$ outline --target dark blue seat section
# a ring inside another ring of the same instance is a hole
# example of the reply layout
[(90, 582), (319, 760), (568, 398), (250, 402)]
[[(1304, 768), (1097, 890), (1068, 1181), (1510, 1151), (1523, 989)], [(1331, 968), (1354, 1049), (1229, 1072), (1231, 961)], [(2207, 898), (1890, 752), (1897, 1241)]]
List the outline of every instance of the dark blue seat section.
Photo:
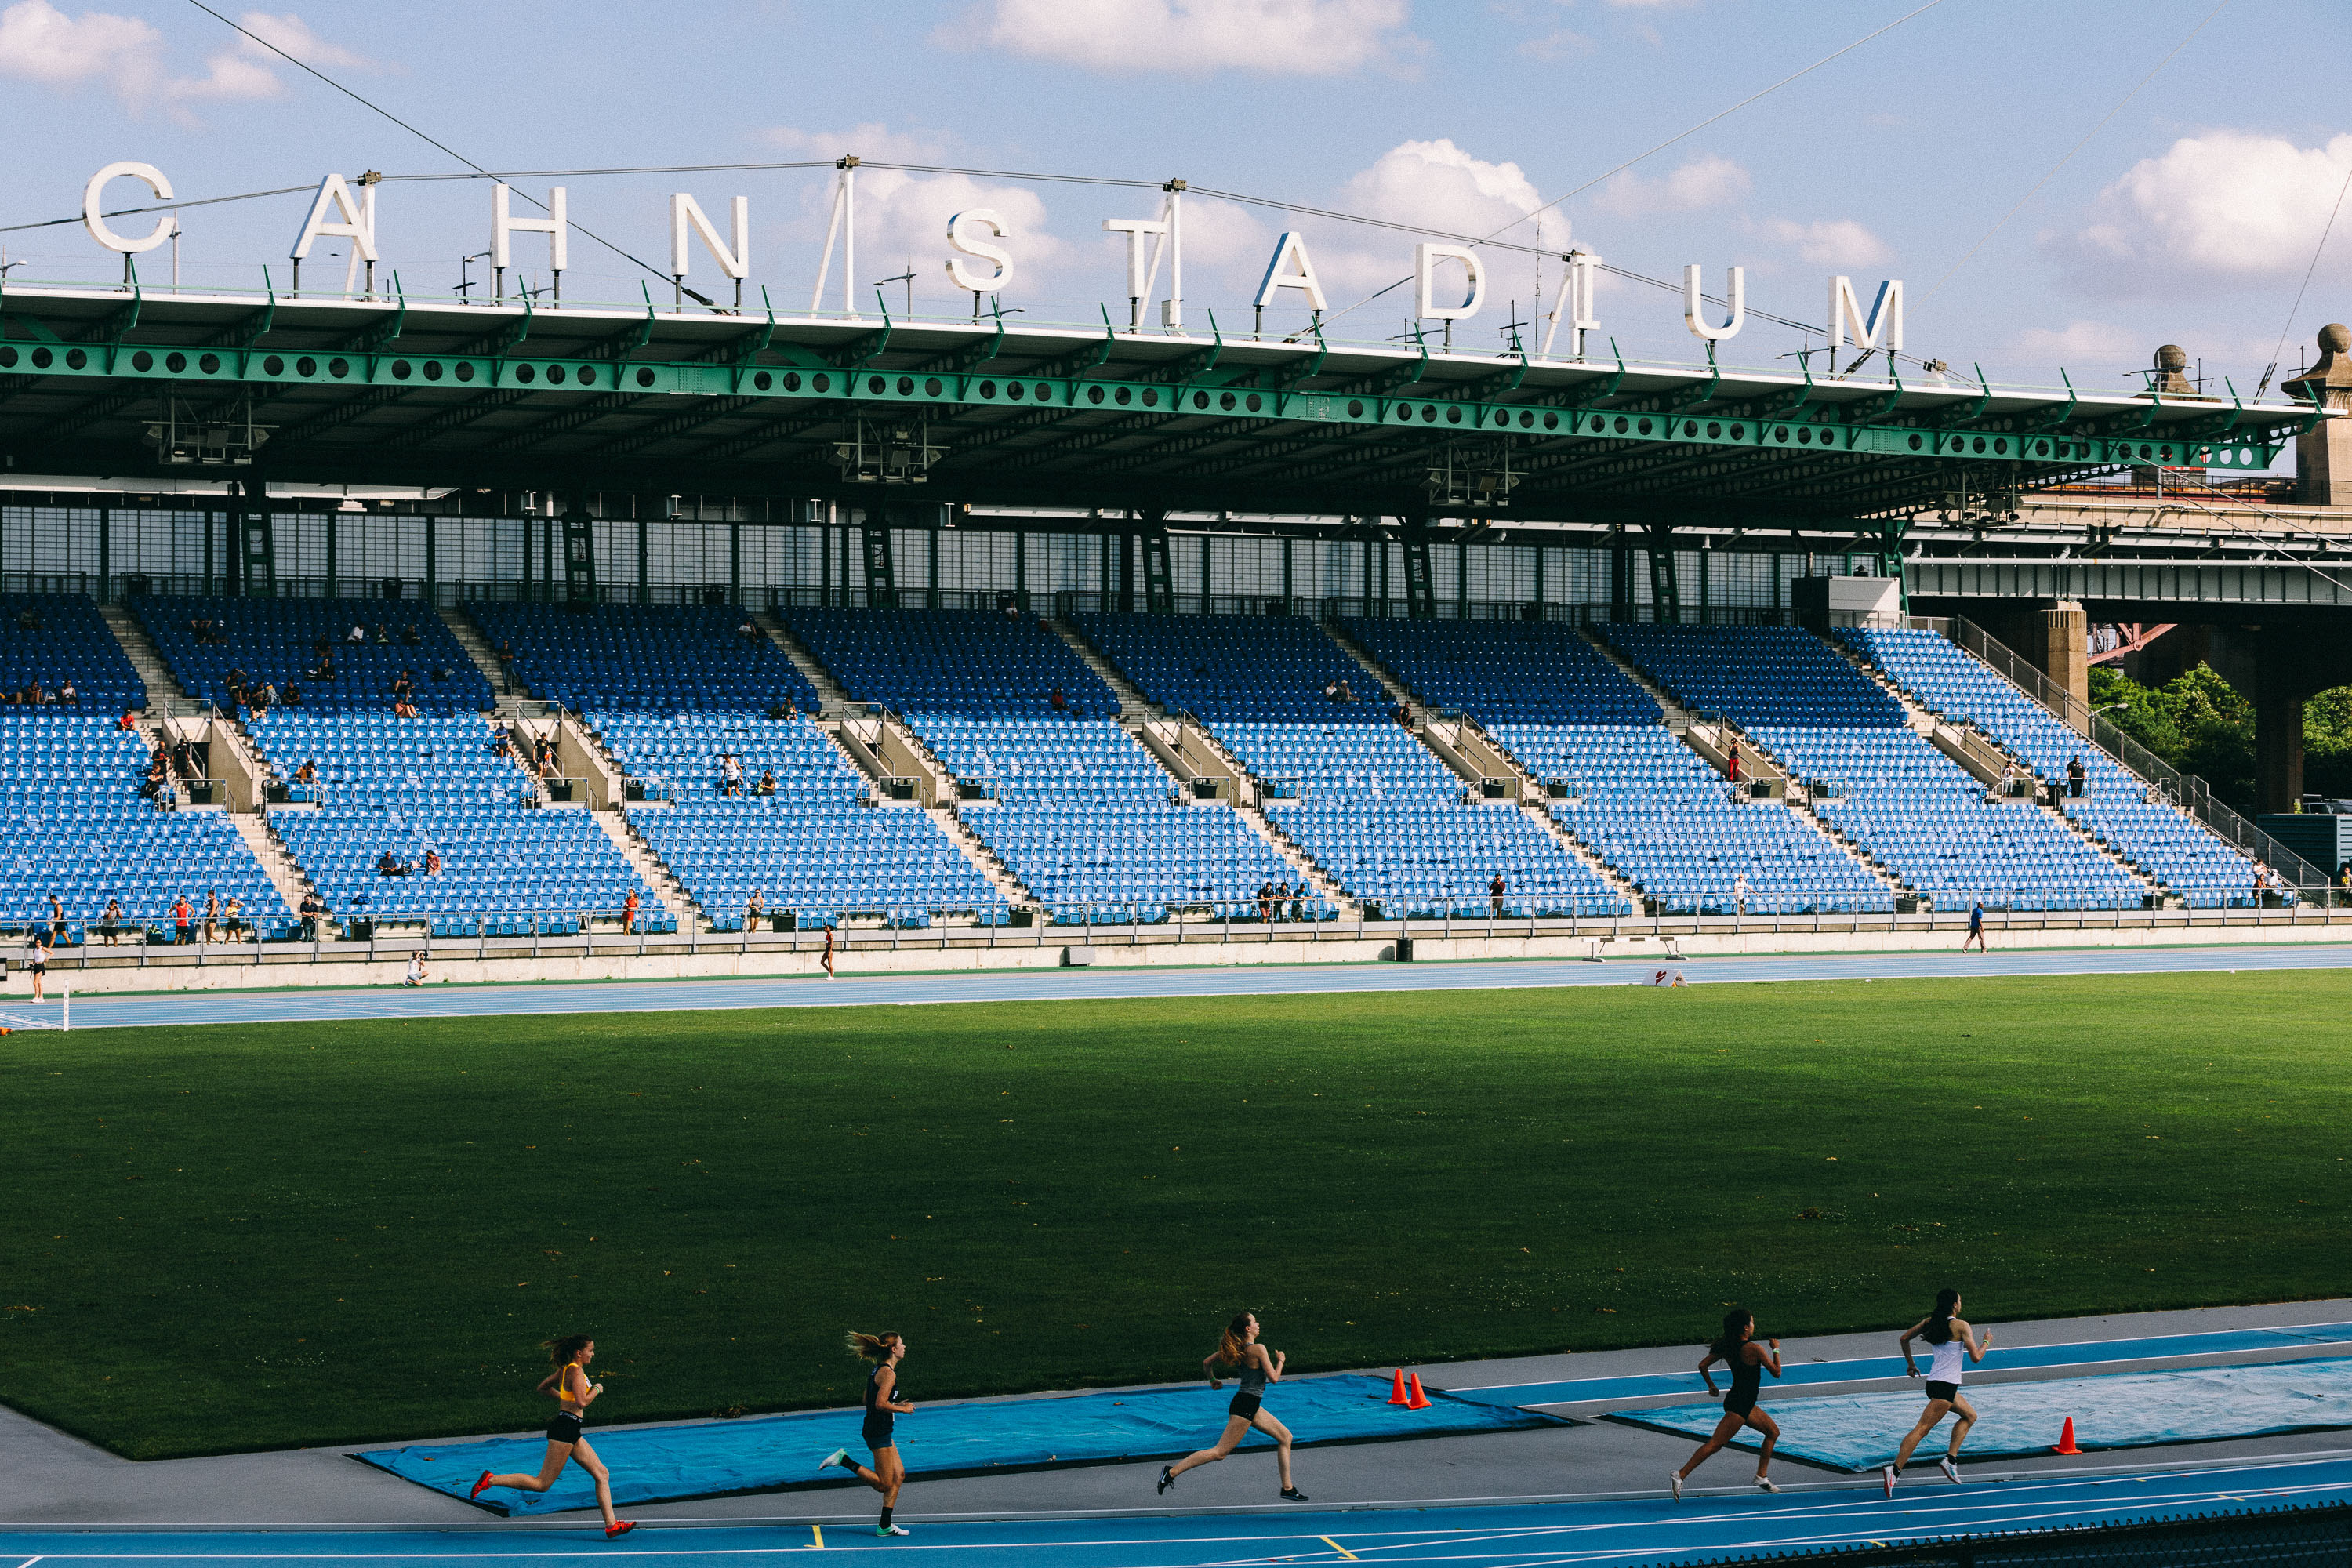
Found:
[(1359, 618), (1341, 621), (1341, 627), (1427, 704), (1465, 712), (1490, 729), (1498, 722), (1601, 725), (1661, 723), (1662, 716), (1654, 700), (1574, 628), (1556, 621), (1538, 623)]
[[(1299, 873), (1223, 803), (1192, 801), (1134, 737), (1114, 722), (1117, 696), (1057, 635), (1030, 620), (990, 612), (793, 611), (793, 628), (855, 697), (897, 708), (945, 767), (992, 797), (962, 805), (961, 817), (1060, 923), (1118, 923), (1208, 918), (1255, 918), (1260, 886), (1299, 881)], [(1336, 908), (1312, 892), (1300, 895), (1301, 915), (1329, 919)], [(1058, 687), (1072, 710), (1057, 713), (1049, 700)]]
[(1780, 802), (1740, 799), (1706, 761), (1666, 730), (1655, 701), (1577, 630), (1563, 624), (1364, 619), (1346, 622), (1343, 627), (1431, 704), (1466, 711), (1538, 779), (1568, 781), (1575, 795), (1549, 805), (1554, 820), (1668, 914), (1891, 911), (1894, 892), (1825, 835)]
[[(753, 890), (769, 914), (791, 914), (802, 928), (830, 927), (847, 917), (878, 914), (894, 925), (918, 929), (945, 921), (1002, 925), (1010, 912), (1004, 899), (929, 814), (916, 808), (862, 805), (870, 786), (810, 717), (776, 721), (755, 712), (655, 712), (628, 709), (590, 710), (588, 721), (622, 767), (667, 804), (631, 808), (631, 821), (719, 931), (740, 931)], [(736, 797), (719, 794), (719, 754), (737, 756), (746, 773), (747, 794)], [(777, 793), (767, 797), (747, 793), (766, 773), (774, 774)]]
[(52, 701), (68, 680), (76, 688), (77, 704), (85, 710), (112, 716), (127, 709), (145, 708), (145, 686), (91, 599), (82, 595), (0, 595), (0, 701), (37, 683)]
[(2037, 777), (2052, 783), (2066, 779), (2070, 763), (2080, 759), (2085, 773), (2083, 796), (2065, 800), (2068, 816), (2194, 908), (2247, 907), (2255, 904), (2253, 863), (2186, 815), (2153, 796), (2148, 784), (1987, 665), (1932, 629), (1906, 628), (1843, 628), (1837, 635), (1926, 707), (1956, 722), (1971, 723), (2021, 759)]
[(628, 709), (658, 711), (762, 711), (788, 700), (796, 710), (814, 710), (819, 696), (781, 647), (763, 634), (752, 640), (739, 634), (744, 612), (711, 606), (556, 605), (478, 602), (466, 607), (491, 643), (510, 642), (515, 653), (513, 674), (535, 694), (577, 711)]
[[(1378, 683), (1311, 620), (1288, 617), (1184, 616), (1087, 614), (1070, 617), (1078, 631), (1158, 704), (1191, 711), (1213, 728), (1222, 719), (1313, 722), (1379, 722), (1389, 717)], [(1324, 688), (1334, 680), (1346, 680), (1360, 701), (1340, 704), (1324, 697)]]
[(852, 696), (904, 712), (953, 713), (967, 716), (1054, 714), (1050, 695), (1058, 688), (1076, 717), (1105, 717), (1117, 714), (1117, 696), (1057, 635), (1026, 617), (982, 611), (794, 609), (782, 614), (793, 633)]
[(159, 811), (138, 794), (149, 751), (141, 733), (118, 730), (108, 718), (49, 710), (0, 709), (0, 925), (17, 927), (47, 921), (47, 899), (55, 892), (66, 906), (72, 933), (99, 923), (109, 899), (120, 900), (126, 925), (143, 924), (167, 935), (170, 904), (184, 893), (200, 909), (208, 891), (243, 900), (247, 918), (267, 936), (285, 934), (293, 916), (225, 812), (209, 810)]
[[(675, 918), (585, 810), (525, 807), (532, 786), (513, 761), (491, 753), (489, 722), (478, 712), (403, 719), (387, 713), (323, 713), (279, 709), (253, 716), (247, 725), (265, 763), (282, 780), (308, 760), (320, 773), (316, 808), (278, 808), (270, 818), (289, 853), (338, 917), (428, 925), (437, 936), (571, 934), (589, 921), (619, 919), (628, 892), (637, 891), (645, 930), (675, 931)], [(414, 868), (407, 876), (383, 877), (376, 863), (387, 850)], [(444, 858), (440, 875), (423, 874), (428, 850)]]
[[(486, 710), (493, 705), (490, 686), (431, 606), (414, 602), (357, 599), (139, 597), (127, 602), (180, 684), (192, 695), (226, 707), (228, 672), (242, 668), (250, 686), (299, 684), (302, 708), (316, 710), (390, 710), (394, 683), (404, 669), (412, 676), (419, 711), (439, 714)], [(305, 674), (319, 663), (315, 644), (324, 641), (332, 647), (333, 679), (318, 680)], [(200, 642), (190, 624), (198, 618), (221, 623), (222, 640)], [(371, 640), (363, 645), (345, 641), (354, 626), (364, 628)], [(412, 627), (418, 641), (405, 646), (399, 638)], [(391, 640), (386, 646), (373, 640), (379, 626)]]
[[(1491, 880), (1499, 874), (1507, 883), (1501, 912), (1510, 917), (1627, 913), (1623, 897), (1525, 814), (1506, 803), (1465, 804), (1464, 782), (1391, 719), (1375, 679), (1311, 622), (1288, 618), (1096, 615), (1080, 617), (1081, 629), (1150, 700), (1194, 712), (1265, 786), (1266, 817), (1349, 892), (1390, 917), (1479, 917), (1492, 912)], [(1360, 700), (1336, 703), (1322, 695), (1326, 684), (1344, 678)]]
[(2016, 910), (2107, 910), (2142, 905), (2145, 889), (2128, 873), (2031, 802), (1988, 800), (1986, 787), (1914, 731), (1901, 704), (1814, 635), (1796, 627), (1699, 627), (1612, 624), (1601, 634), (1691, 708), (1733, 721), (1811, 791), (1820, 819), (1944, 910), (1974, 902)]

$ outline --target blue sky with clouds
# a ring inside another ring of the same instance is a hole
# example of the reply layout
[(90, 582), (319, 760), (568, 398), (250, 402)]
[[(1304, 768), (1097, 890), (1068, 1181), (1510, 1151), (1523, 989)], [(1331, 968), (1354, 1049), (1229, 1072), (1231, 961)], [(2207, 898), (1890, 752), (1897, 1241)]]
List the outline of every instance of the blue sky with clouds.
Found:
[[(216, 8), (484, 166), (509, 171), (833, 159), (1163, 180), (1564, 250), (1571, 243), (1656, 279), (1743, 266), (1750, 308), (1819, 322), (1829, 275), (1906, 280), (1907, 347), (2012, 383), (2130, 385), (2156, 343), (2172, 340), (2248, 392), (2263, 372), (2352, 159), (2352, 97), (2342, 82), (2352, 11), (2342, 0), (1942, 0), (1872, 41), (1600, 184), (1610, 168), (1917, 8), (1920, 0), (777, 0), (678, 7), (595, 0), (325, 4), (289, 12)], [(0, 227), (74, 214), (89, 173), (117, 158), (156, 163), (187, 199), (314, 182), (324, 173), (458, 174), (451, 157), (258, 48), (184, 0), (0, 0)], [(1156, 191), (870, 169), (861, 174), (858, 270), (864, 297), (912, 258), (918, 312), (969, 310), (942, 270), (946, 215), (984, 205), (1004, 216), (1016, 271), (1002, 300), (1039, 322), (1124, 315), (1124, 254), (1101, 220), (1154, 216)], [(1185, 207), (1188, 323), (1245, 327), (1251, 294), (1283, 227), (1303, 232), (1344, 337), (1379, 340), (1404, 330), (1410, 289), (1359, 303), (1411, 270), (1413, 236), (1193, 196)], [(573, 220), (661, 268), (668, 253), (667, 195), (688, 190), (725, 229), (729, 198), (750, 198), (751, 291), (805, 309), (826, 226), (829, 169), (565, 177)], [(478, 180), (383, 186), (378, 242), (410, 292), (444, 294), (488, 238), (489, 191)], [(299, 195), (187, 211), (181, 272), (187, 287), (257, 286), (264, 262), (278, 276), (307, 204)], [(1599, 318), (1630, 356), (1698, 358), (1676, 295), (1604, 278)], [(3, 235), (15, 279), (109, 279), (118, 264), (73, 226)], [(1455, 327), (1457, 343), (1498, 347), (1508, 305), (1557, 298), (1559, 262), (1498, 252), (1482, 314)], [(2340, 219), (2284, 350), (2290, 368), (2323, 321), (2352, 317), (2352, 211)], [(574, 239), (566, 300), (635, 300), (647, 273), (583, 237)], [(1799, 334), (1753, 318), (1721, 356), (1757, 365), (1800, 345)], [(716, 294), (719, 270), (698, 247), (689, 282)], [(341, 276), (321, 243), (305, 283)], [(2095, 126), (2088, 144), (1984, 237)], [(518, 242), (524, 273), (543, 263), (544, 243)]]

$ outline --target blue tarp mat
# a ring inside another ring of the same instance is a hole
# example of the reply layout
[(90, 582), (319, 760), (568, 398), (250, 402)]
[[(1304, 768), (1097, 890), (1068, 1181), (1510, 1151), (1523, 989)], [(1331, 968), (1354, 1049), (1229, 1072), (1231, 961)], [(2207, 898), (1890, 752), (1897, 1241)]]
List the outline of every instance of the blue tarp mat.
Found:
[[(2110, 1449), (2352, 1426), (2352, 1357), (2285, 1363), (1978, 1385), (1966, 1392), (1979, 1415), (1963, 1451), (1963, 1458), (2011, 1457), (2046, 1452), (2058, 1442), (2064, 1420), (2073, 1417), (2080, 1448)], [(1924, 1394), (1913, 1391), (1769, 1401), (1766, 1408), (1781, 1428), (1780, 1455), (1860, 1472), (1889, 1462), (1924, 1407)], [(1711, 1433), (1722, 1413), (1718, 1404), (1698, 1404), (1615, 1414), (1611, 1420), (1700, 1437)], [(1949, 1436), (1949, 1416), (1915, 1453), (1914, 1467), (1930, 1465)], [(1761, 1439), (1749, 1429), (1734, 1445), (1754, 1449)]]
[[(1174, 1458), (1212, 1445), (1222, 1433), (1232, 1394), (1198, 1387), (920, 1406), (897, 1422), (899, 1449), (910, 1479), (960, 1473)], [(836, 1410), (642, 1428), (589, 1429), (590, 1442), (611, 1472), (615, 1503), (638, 1504), (824, 1483), (843, 1472), (820, 1473), (819, 1464), (835, 1447), (846, 1447), (863, 1462), (859, 1410)], [(1344, 1375), (1286, 1381), (1271, 1391), (1265, 1407), (1292, 1430), (1297, 1446), (1412, 1438), (1559, 1425), (1555, 1418), (1433, 1394), (1430, 1407), (1417, 1411), (1387, 1405), (1387, 1380)], [(365, 1451), (353, 1457), (436, 1490), (464, 1498), (481, 1471), (537, 1473), (546, 1451), (543, 1436)], [(537, 1514), (593, 1507), (593, 1484), (572, 1465), (547, 1494), (492, 1490), (479, 1501), (509, 1514)], [(1253, 1431), (1243, 1448), (1272, 1447), (1271, 1439)]]
[[(2231, 1352), (2304, 1348), (2352, 1342), (2352, 1322), (2332, 1322), (2017, 1347), (2001, 1346), (1988, 1353), (1980, 1370), (1987, 1372), (2221, 1355)], [(1704, 1385), (1695, 1370), (1450, 1389), (1456, 1397), (1490, 1403), (1532, 1406), (1699, 1393)], [(1906, 1375), (1901, 1356), (1882, 1356), (1830, 1362), (1786, 1363), (1779, 1386), (1890, 1379)]]

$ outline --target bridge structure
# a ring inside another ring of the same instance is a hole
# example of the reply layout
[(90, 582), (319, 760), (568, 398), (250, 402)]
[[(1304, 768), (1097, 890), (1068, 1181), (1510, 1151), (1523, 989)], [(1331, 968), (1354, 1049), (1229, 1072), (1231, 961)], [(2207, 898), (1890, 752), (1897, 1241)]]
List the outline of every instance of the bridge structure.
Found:
[[(1087, 592), (1137, 608), (1286, 607), (1342, 596), (1416, 615), (1583, 612), (1672, 619), (1788, 609), (1792, 577), (1855, 572), (1900, 577), (1915, 612), (1980, 619), (2077, 700), (2085, 695), (2079, 633), (2095, 618), (2258, 625), (2267, 797), (2299, 792), (2300, 696), (2338, 679), (2329, 630), (2352, 606), (2352, 499), (2332, 494), (2352, 472), (2352, 366), (2331, 339), (2284, 402), (2206, 396), (2163, 366), (2138, 393), (2006, 388), (1942, 374), (1843, 376), (1325, 341), (899, 318), (493, 305), (373, 298), (146, 292), (125, 288), (14, 287), (0, 297), (0, 504), (94, 519), (98, 541), (0, 537), (0, 577), (55, 581), (61, 551), (100, 597), (163, 577), (240, 593), (333, 592), (343, 559), (389, 514), (427, 517), (420, 591), (641, 598), (685, 590), (649, 565), (647, 526), (718, 517), (740, 563), (744, 529), (814, 529), (819, 557), (791, 589), (853, 602), (902, 602), (908, 578), (940, 603), (940, 532), (1011, 534), (1010, 579), (962, 589), (1035, 595), (1023, 545), (1042, 534), (1093, 540)], [(518, 570), (441, 572), (432, 517), (526, 518)], [(202, 532), (201, 573), (183, 541), (161, 574), (104, 537), (109, 512), (131, 507)], [(293, 517), (329, 512), (325, 576), (288, 570), (278, 536)], [(1280, 542), (1280, 584), (1219, 582), (1215, 561), (1247, 542)], [(2319, 505), (2248, 491), (2293, 442)], [(1294, 545), (1360, 552), (1361, 569), (1295, 573)], [(1532, 559), (1534, 581), (1488, 570), (1496, 549)], [(741, 595), (740, 564), (697, 588)]]

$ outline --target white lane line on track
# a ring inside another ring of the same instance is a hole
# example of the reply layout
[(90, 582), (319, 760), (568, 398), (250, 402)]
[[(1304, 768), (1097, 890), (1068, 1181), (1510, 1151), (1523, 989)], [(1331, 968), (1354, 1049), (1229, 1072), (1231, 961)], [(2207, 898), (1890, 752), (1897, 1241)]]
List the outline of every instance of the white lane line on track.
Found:
[[(2236, 1333), (2273, 1333), (2291, 1337), (2315, 1330), (2347, 1327), (2343, 1323), (2272, 1325), (2236, 1330), (2186, 1331), (2179, 1334), (2148, 1336), (2137, 1339), (2089, 1340), (2002, 1347), (2021, 1355), (2094, 1345), (2159, 1344), (2172, 1339), (2206, 1338)], [(2306, 1345), (2320, 1348), (2352, 1343), (2352, 1339), (2330, 1339), (2318, 1341), (2294, 1340), (2291, 1344), (2276, 1346), (2250, 1346), (2243, 1349), (2123, 1356), (2093, 1362), (2048, 1363), (2015, 1363), (1985, 1370), (2042, 1370), (2048, 1366), (2091, 1366), (2113, 1364), (2123, 1361), (2176, 1359), (2183, 1355), (2244, 1353), (2248, 1351), (2302, 1348)], [(1696, 1379), (1696, 1373), (1668, 1372), (1595, 1376), (1589, 1379), (1521, 1380), (1478, 1385), (1446, 1385), (1441, 1392), (1459, 1394), (1505, 1388), (1538, 1388), (1640, 1377), (1682, 1376)], [(1834, 1362), (1801, 1363), (1805, 1368), (1864, 1364), (1891, 1357), (1849, 1357)], [(1556, 1400), (1546, 1404), (1589, 1403), (1594, 1401)], [(1879, 1381), (1872, 1378), (1847, 1381)]]

